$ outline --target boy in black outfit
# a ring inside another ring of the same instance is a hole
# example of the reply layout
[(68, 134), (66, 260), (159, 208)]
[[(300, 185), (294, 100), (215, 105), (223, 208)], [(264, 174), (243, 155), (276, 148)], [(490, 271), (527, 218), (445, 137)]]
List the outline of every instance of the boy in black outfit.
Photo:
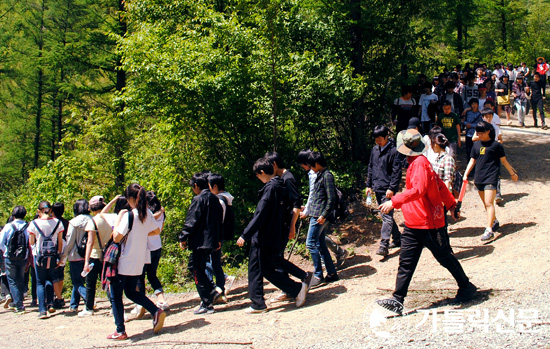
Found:
[(212, 304), (215, 291), (212, 284), (208, 278), (205, 271), (207, 262), (212, 251), (220, 247), (219, 238), (222, 228), (223, 215), (221, 206), (218, 198), (209, 191), (207, 176), (203, 173), (196, 173), (189, 182), (193, 191), (196, 195), (193, 199), (186, 217), (184, 230), (179, 234), (180, 247), (183, 249), (187, 243), (192, 252), (189, 258), (189, 264), (193, 271), (195, 283), (202, 303), (197, 311), (193, 312), (197, 315), (214, 313), (214, 309)]
[(309, 285), (305, 282), (299, 283), (290, 279), (287, 273), (282, 270), (280, 260), (280, 250), (286, 245), (288, 231), (285, 227), (284, 217), (287, 206), (287, 194), (283, 180), (275, 174), (273, 166), (267, 158), (261, 158), (254, 163), (253, 170), (257, 176), (265, 185), (259, 192), (260, 198), (254, 216), (237, 241), (237, 245), (242, 247), (246, 241), (251, 241), (248, 272), (249, 294), (252, 304), (245, 312), (250, 313), (261, 313), (268, 310), (264, 300), (263, 283), (263, 277), (291, 297), (296, 299), (296, 306), (301, 307), (305, 301)]
[[(380, 205), (391, 199), (394, 194), (399, 190), (399, 185), (402, 175), (403, 156), (398, 153), (393, 140), (389, 140), (389, 131), (387, 127), (383, 126), (376, 126), (373, 133), (376, 145), (372, 150), (368, 167), (366, 195), (370, 195), (373, 191), (379, 205)], [(388, 255), (388, 248), (400, 247), (400, 233), (393, 217), (393, 209), (388, 213), (381, 213), (382, 219), (381, 238), (380, 247), (376, 253), (384, 257)], [(390, 235), (394, 239), (390, 246)]]

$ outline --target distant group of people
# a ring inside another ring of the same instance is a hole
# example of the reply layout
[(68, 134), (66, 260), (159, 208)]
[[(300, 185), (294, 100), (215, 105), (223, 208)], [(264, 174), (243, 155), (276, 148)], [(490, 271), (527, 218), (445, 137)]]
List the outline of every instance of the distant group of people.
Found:
[(544, 104), (547, 81), (550, 74), (550, 66), (544, 57), (539, 57), (531, 70), (525, 62), (518, 65), (496, 63), (493, 69), (488, 68), (486, 64), (475, 64), (472, 68), (468, 63), (464, 69), (459, 65), (451, 72), (447, 70), (435, 77), (429, 82), (424, 74), (419, 74), (416, 84), (402, 87), (402, 95), (394, 101), (392, 108), (392, 117), (398, 132), (407, 128), (408, 120), (413, 117), (419, 117), (422, 123), (422, 129), (424, 133), (428, 132), (431, 124), (435, 124), (437, 114), (443, 111), (443, 106), (446, 102), (450, 104), (452, 112), (464, 118), (468, 110), (472, 108), (471, 99), (477, 100), (479, 109), (483, 107), (486, 101), (491, 101), (495, 108), (497, 117), (501, 117), (504, 110), (508, 126), (512, 124), (511, 116), (512, 112), (517, 114), (519, 127), (525, 127), (525, 117), (532, 108), (533, 126), (538, 127), (537, 110), (540, 116), (540, 125), (543, 129), (547, 129), (544, 111)]

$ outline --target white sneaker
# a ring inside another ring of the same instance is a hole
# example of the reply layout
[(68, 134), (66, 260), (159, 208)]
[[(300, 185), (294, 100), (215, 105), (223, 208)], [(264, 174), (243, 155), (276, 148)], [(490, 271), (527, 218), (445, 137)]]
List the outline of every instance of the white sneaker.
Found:
[(234, 277), (236, 276), (227, 276), (225, 279), (225, 287), (224, 285), (225, 291), (225, 295), (228, 295), (232, 288), (236, 278)]
[(143, 307), (137, 304), (135, 309), (137, 309), (136, 311), (137, 315), (135, 317), (136, 321), (138, 319), (140, 319), (145, 315), (146, 311), (147, 310)]
[(78, 317), (86, 317), (94, 315), (94, 311), (90, 311), (86, 309), (83, 310), (78, 313)]
[(306, 282), (302, 282), (302, 286), (300, 291), (297, 297), (296, 298), (296, 307), (301, 307), (305, 303), (308, 290), (308, 286), (309, 286)]
[(158, 302), (157, 301), (156, 306), (159, 308), (163, 310), (165, 310), (169, 309), (169, 303), (167, 302)]
[(481, 241), (485, 241), (484, 242), (492, 240), (494, 238), (494, 234), (491, 228), (486, 228), (483, 235), (482, 234)]

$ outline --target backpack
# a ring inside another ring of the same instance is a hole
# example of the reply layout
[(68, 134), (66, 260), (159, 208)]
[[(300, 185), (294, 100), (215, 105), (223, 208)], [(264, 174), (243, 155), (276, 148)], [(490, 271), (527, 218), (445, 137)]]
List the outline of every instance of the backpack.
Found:
[(218, 197), (224, 202), (226, 207), (222, 227), (223, 231), (222, 232), (223, 240), (228, 241), (234, 239), (235, 225), (235, 215), (233, 207), (229, 204), (227, 198), (222, 195)]
[(334, 207), (329, 213), (327, 219), (330, 223), (334, 223), (339, 220), (341, 221), (349, 216), (348, 204), (346, 198), (342, 192), (337, 187), (335, 188), (336, 194), (336, 202)]
[(36, 229), (43, 238), (42, 243), (38, 247), (38, 251), (36, 261), (37, 265), (47, 269), (54, 268), (57, 266), (57, 261), (59, 256), (58, 251), (57, 245), (57, 241), (55, 241), (51, 238), (54, 236), (61, 221), (59, 219), (52, 232), (49, 236), (46, 236), (38, 226), (34, 220), (33, 223)]
[(107, 243), (102, 253), (103, 255), (103, 264), (101, 282), (104, 290), (109, 286), (110, 280), (118, 275), (118, 262), (121, 252), (122, 245), (126, 242), (129, 234), (133, 227), (134, 217), (133, 211), (128, 211), (128, 218), (129, 222), (128, 227), (128, 233), (123, 237), (121, 241), (117, 243), (111, 238)]
[(76, 244), (77, 251), (80, 256), (84, 258), (85, 258), (88, 239), (88, 234), (86, 231), (80, 242)]
[(30, 223), (26, 223), (21, 229), (17, 229), (15, 225), (12, 222), (11, 224), (13, 232), (10, 238), (7, 243), (7, 254), (10, 261), (17, 261), (26, 260), (27, 258), (28, 243), (25, 235), (25, 231)]

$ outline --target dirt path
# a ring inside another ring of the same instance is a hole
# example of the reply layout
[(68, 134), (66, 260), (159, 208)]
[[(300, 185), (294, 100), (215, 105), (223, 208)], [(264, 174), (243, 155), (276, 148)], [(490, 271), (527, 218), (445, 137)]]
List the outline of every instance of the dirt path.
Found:
[[(131, 338), (123, 343), (113, 343), (104, 338), (115, 329), (107, 301), (100, 301), (100, 314), (87, 318), (79, 318), (62, 312), (46, 321), (38, 320), (36, 311), (18, 316), (2, 310), (0, 314), (1, 331), (0, 342), (2, 347), (102, 347), (118, 345), (137, 345), (149, 347), (179, 347), (188, 343), (192, 347), (212, 346), (204, 342), (219, 342), (218, 346), (239, 348), (245, 346), (258, 348), (317, 347), (375, 348), (382, 347), (466, 347), (470, 348), (489, 347), (533, 348), (550, 346), (550, 281), (550, 255), (548, 246), (550, 226), (550, 134), (514, 132), (504, 127), (507, 157), (520, 174), (520, 183), (511, 182), (507, 173), (503, 173), (502, 190), (505, 201), (496, 211), (501, 224), (501, 233), (493, 243), (484, 245), (480, 242), (485, 216), (481, 202), (470, 185), (463, 207), (464, 219), (451, 226), (451, 244), (472, 282), (483, 290), (475, 300), (467, 304), (454, 315), (463, 315), (465, 329), (458, 333), (447, 333), (443, 326), (445, 317), (442, 311), (450, 309), (445, 300), (456, 293), (456, 285), (448, 272), (437, 264), (429, 252), (425, 250), (413, 279), (405, 305), (406, 309), (434, 307), (440, 312), (435, 323), (432, 315), (423, 325), (424, 311), (391, 320), (385, 325), (391, 335), (381, 338), (369, 321), (370, 307), (375, 299), (389, 296), (394, 285), (398, 260), (398, 249), (382, 262), (374, 253), (377, 247), (370, 237), (379, 235), (375, 225), (371, 223), (359, 245), (351, 244), (345, 246), (356, 254), (349, 258), (340, 274), (342, 280), (311, 291), (305, 306), (299, 310), (292, 304), (274, 304), (266, 314), (246, 315), (243, 311), (248, 306), (246, 284), (242, 279), (231, 293), (228, 305), (217, 306), (215, 315), (195, 316), (191, 311), (199, 303), (196, 293), (171, 295), (169, 301), (172, 306), (161, 334), (154, 337), (150, 318), (127, 323), (127, 331)], [(480, 327), (470, 331), (473, 321), (466, 319), (476, 311), (494, 318), (500, 309), (504, 312), (514, 311), (516, 321), (508, 333), (500, 333), (492, 320), (487, 331)], [(540, 313), (536, 322), (547, 323), (534, 328), (538, 333), (521, 333), (516, 329), (519, 316), (528, 314), (520, 309), (535, 309)], [(266, 298), (277, 294), (271, 285), (266, 285)], [(361, 219), (356, 219), (354, 224), (361, 224)]]

